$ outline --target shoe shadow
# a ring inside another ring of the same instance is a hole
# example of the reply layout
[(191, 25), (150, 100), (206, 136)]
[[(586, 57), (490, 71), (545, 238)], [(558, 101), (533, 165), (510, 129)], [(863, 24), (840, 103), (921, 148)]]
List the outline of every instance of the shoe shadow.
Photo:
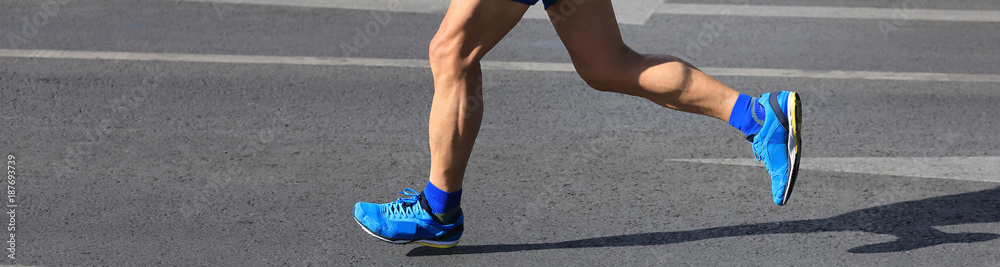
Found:
[(449, 249), (422, 247), (412, 249), (406, 256), (423, 256), (477, 254), (557, 249), (644, 246), (663, 245), (717, 238), (773, 234), (836, 232), (856, 231), (897, 236), (896, 241), (860, 246), (847, 250), (852, 253), (881, 253), (905, 251), (949, 243), (970, 243), (994, 240), (1000, 236), (992, 233), (947, 233), (932, 228), (938, 226), (980, 223), (1000, 222), (1000, 187), (988, 190), (896, 203), (859, 210), (828, 218), (718, 227), (686, 231), (646, 233), (601, 237), (550, 243), (459, 246)]

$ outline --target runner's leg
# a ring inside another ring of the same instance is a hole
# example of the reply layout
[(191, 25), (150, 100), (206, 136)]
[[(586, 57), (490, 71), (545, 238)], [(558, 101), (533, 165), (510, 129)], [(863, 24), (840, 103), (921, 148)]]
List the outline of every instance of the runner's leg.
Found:
[(728, 122), (739, 93), (695, 68), (688, 63), (673, 56), (639, 54), (628, 47), (623, 42), (610, 0), (560, 0), (548, 10), (549, 16), (556, 31), (568, 50), (575, 68), (582, 78), (593, 88), (603, 91), (610, 91), (643, 97), (663, 106), (678, 110), (711, 116)]
[(482, 121), (483, 109), (481, 70), (479, 62), (517, 23), (530, 5), (512, 1), (480, 0), (453, 0), (450, 5), (449, 9), (436, 34), (430, 43), (429, 54), (435, 89), (429, 120), (429, 138), (431, 157), (430, 182), (438, 188), (447, 192), (454, 192), (461, 189), (467, 163)]
[(670, 108), (715, 117), (727, 122), (745, 134), (757, 158), (763, 162), (771, 177), (773, 201), (778, 205), (784, 205), (787, 201), (796, 179), (801, 149), (801, 102), (797, 93), (785, 91), (762, 94), (760, 98), (755, 98), (739, 93), (695, 68), (688, 63), (670, 55), (646, 55), (635, 52), (623, 43), (610, 0), (561, 0), (548, 10), (549, 16), (558, 34), (567, 48), (576, 69), (588, 84), (596, 89), (640, 96)]

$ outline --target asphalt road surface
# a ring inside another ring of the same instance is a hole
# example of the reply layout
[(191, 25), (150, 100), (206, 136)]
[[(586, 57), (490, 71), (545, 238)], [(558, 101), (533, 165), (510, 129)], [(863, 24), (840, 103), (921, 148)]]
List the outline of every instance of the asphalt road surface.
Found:
[(754, 160), (747, 142), (725, 122), (661, 108), (643, 99), (591, 90), (571, 69), (567, 54), (538, 6), (488, 55), (484, 77), (486, 116), (464, 187), (466, 231), (458, 247), (445, 250), (380, 242), (364, 233), (351, 218), (354, 202), (392, 202), (403, 188), (422, 189), (428, 172), (427, 117), (433, 92), (426, 49), (448, 1), (279, 1), (4, 0), (0, 5), (0, 152), (7, 162), (8, 181), (2, 265), (218, 266), (447, 265), (691, 265), (1000, 266), (1000, 45), (1000, 5), (995, 1), (880, 0), (870, 1), (615, 1), (625, 41), (638, 51), (679, 55), (746, 94), (792, 89), (802, 94), (805, 120), (803, 168), (789, 204), (780, 208), (771, 203), (768, 175)]

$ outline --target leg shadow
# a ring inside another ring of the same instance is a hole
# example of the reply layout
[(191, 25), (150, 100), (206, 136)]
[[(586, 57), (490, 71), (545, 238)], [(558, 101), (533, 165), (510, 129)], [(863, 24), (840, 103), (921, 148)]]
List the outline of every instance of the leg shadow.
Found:
[(880, 253), (905, 251), (949, 243), (967, 243), (982, 242), (997, 239), (1000, 235), (989, 233), (966, 233), (952, 234), (939, 231), (932, 227), (963, 224), (1000, 222), (1000, 187), (988, 190), (896, 203), (859, 210), (824, 219), (804, 220), (718, 227), (686, 231), (646, 233), (592, 238), (559, 242), (526, 244), (505, 244), (470, 246), (459, 246), (449, 249), (438, 249), (427, 247), (414, 248), (406, 255), (413, 256), (476, 254), (558, 249), (644, 246), (663, 245), (717, 238), (773, 234), (858, 231), (896, 236), (897, 240), (889, 242), (861, 246), (847, 250), (852, 253)]

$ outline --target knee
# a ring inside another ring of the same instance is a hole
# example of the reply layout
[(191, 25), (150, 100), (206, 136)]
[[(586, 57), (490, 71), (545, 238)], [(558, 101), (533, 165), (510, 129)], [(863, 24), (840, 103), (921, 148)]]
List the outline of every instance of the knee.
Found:
[(436, 73), (441, 72), (460, 72), (468, 70), (474, 64), (479, 62), (473, 55), (467, 53), (463, 53), (461, 49), (461, 44), (448, 38), (441, 38), (435, 37), (431, 42), (428, 49), (429, 61), (432, 71)]
[(481, 90), (481, 70), (479, 66), (479, 56), (469, 53), (462, 52), (461, 44), (452, 40), (445, 40), (435, 37), (430, 43), (428, 52), (430, 66), (434, 81), (434, 87), (435, 97), (442, 97), (446, 101), (459, 101), (468, 97), (475, 97), (475, 99), (481, 99), (482, 94)]
[(433, 65), (440, 64), (448, 61), (449, 58), (451, 58), (451, 54), (449, 46), (442, 40), (438, 38), (433, 38), (429, 45), (428, 54), (430, 63), (433, 67)]

